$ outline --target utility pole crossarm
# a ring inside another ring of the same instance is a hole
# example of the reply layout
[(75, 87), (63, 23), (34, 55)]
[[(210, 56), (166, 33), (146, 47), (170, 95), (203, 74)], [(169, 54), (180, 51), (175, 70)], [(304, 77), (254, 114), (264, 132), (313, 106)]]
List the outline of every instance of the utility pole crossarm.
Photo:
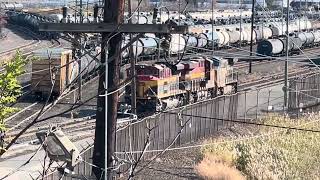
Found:
[(119, 24), (105, 23), (90, 23), (92, 24), (86, 23), (79, 24), (77, 23), (41, 23), (39, 26), (39, 31), (50, 32), (63, 32), (70, 33), (72, 32), (77, 33), (75, 32), (82, 33), (98, 33), (107, 32), (130, 33), (173, 33), (182, 34), (187, 33), (189, 27), (185, 26), (174, 26), (166, 24), (123, 24), (117, 25)]

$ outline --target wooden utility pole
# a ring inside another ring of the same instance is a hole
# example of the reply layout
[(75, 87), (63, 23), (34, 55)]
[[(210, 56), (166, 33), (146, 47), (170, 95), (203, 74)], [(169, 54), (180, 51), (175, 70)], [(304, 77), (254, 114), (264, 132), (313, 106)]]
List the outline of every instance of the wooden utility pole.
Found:
[[(132, 78), (131, 87), (131, 109), (133, 114), (136, 114), (137, 110), (136, 103), (136, 67), (135, 69), (136, 63), (136, 59), (133, 55), (138, 53), (133, 51), (137, 51), (137, 48), (138, 44), (136, 42), (136, 48), (134, 49), (133, 50), (133, 45), (130, 46), (129, 53), (131, 65), (131, 69), (130, 70)], [(132, 15), (133, 17), (132, 10), (132, 5), (131, 0), (128, 0), (128, 14), (130, 19), (129, 20), (129, 24), (132, 24)], [(130, 34), (130, 41), (132, 38), (132, 34)], [(139, 18), (138, 16), (138, 20), (139, 22)]]
[[(136, 34), (149, 33), (159, 33), (166, 34), (170, 33), (177, 34), (185, 34), (187, 31), (187, 26), (173, 26), (169, 24), (123, 24), (124, 6), (124, 0), (104, 0), (104, 22), (90, 23), (40, 23), (39, 27), (39, 31), (48, 32), (73, 33), (102, 33), (101, 52), (101, 64), (99, 70), (99, 85), (98, 90), (99, 94), (97, 102), (96, 128), (95, 133), (95, 137), (93, 157), (93, 163), (96, 167), (93, 167), (93, 172), (96, 177), (101, 179), (108, 180), (112, 179), (113, 156), (115, 151), (117, 110), (118, 96), (118, 91), (114, 91), (110, 95), (107, 89), (118, 90), (119, 80), (121, 48), (122, 33), (132, 33)], [(127, 45), (130, 46), (137, 39), (133, 38)], [(107, 168), (107, 172), (103, 170)], [(84, 48), (80, 46), (79, 48)]]
[[(251, 33), (250, 48), (250, 56), (254, 55), (253, 54), (253, 36), (254, 26), (255, 6), (255, 0), (252, 0), (252, 8), (251, 23)], [(249, 64), (249, 73), (252, 73), (252, 57), (250, 57)]]
[(288, 8), (290, 8), (289, 4), (289, 0), (287, 0), (287, 7), (286, 24), (286, 53), (285, 70), (285, 78), (283, 90), (284, 92), (284, 106), (287, 107), (288, 103), (287, 104), (288, 100), (288, 65), (289, 49), (288, 45), (289, 41), (289, 20), (290, 22), (289, 13), (290, 9)]
[[(98, 97), (97, 108), (98, 106), (96, 124), (95, 138), (93, 158), (93, 164), (104, 169), (109, 168), (103, 176), (105, 180), (111, 180), (113, 175), (111, 169), (114, 164), (115, 140), (116, 136), (117, 106), (119, 99), (118, 91), (109, 95), (107, 89), (117, 89), (119, 84), (120, 58), (121, 40), (122, 42), (121, 33), (115, 36), (109, 40), (109, 37), (113, 36), (113, 33), (102, 32), (101, 59), (101, 63), (106, 65), (101, 67), (99, 74), (99, 88), (98, 92), (104, 92), (103, 95)], [(124, 8), (124, 0), (104, 0), (104, 23), (114, 23), (118, 25), (123, 22)], [(103, 172), (99, 168), (94, 168), (94, 174), (99, 178)], [(108, 57), (117, 56), (113, 61), (106, 63), (108, 58)]]

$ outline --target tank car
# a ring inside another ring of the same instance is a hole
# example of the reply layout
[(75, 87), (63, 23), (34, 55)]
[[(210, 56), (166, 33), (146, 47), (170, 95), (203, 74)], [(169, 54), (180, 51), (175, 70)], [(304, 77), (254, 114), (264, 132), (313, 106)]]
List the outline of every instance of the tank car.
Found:
[(313, 33), (311, 32), (301, 32), (297, 34), (297, 37), (301, 39), (303, 47), (310, 47), (312, 46), (315, 39), (315, 37)]
[(178, 34), (171, 34), (171, 36), (169, 48), (170, 54), (177, 54), (181, 53), (185, 50), (186, 44), (186, 42), (183, 36), (184, 35)]
[(267, 40), (262, 40), (262, 41), (258, 43), (257, 50), (257, 54), (261, 56), (271, 56), (281, 54), (283, 52), (284, 48), (283, 42), (279, 39), (265, 39)]
[(61, 36), (60, 35), (59, 33), (51, 32), (40, 32), (38, 31), (39, 27), (39, 23), (50, 22), (52, 22), (52, 20), (48, 18), (38, 15), (29, 13), (17, 12), (11, 12), (9, 16), (9, 21), (14, 24), (17, 25), (25, 27), (38, 34), (40, 34), (45, 38), (53, 39), (57, 39)]
[(302, 47), (303, 43), (300, 38), (299, 38), (295, 36), (291, 36), (290, 39), (291, 42), (292, 40), (293, 44), (292, 50), (291, 54), (300, 54), (300, 51)]
[(197, 47), (198, 41), (197, 37), (196, 37), (193, 35), (186, 35), (184, 36), (183, 36), (186, 42), (186, 47), (188, 50), (193, 49)]
[(320, 31), (319, 30), (315, 30), (312, 32), (310, 33), (313, 33), (314, 39), (314, 45), (319, 45), (320, 41)]
[(134, 24), (149, 24), (153, 23), (151, 21), (151, 17), (146, 14), (136, 14), (131, 17), (133, 25)]
[(228, 33), (230, 40), (229, 38), (229, 43), (232, 44), (234, 44), (239, 43), (240, 39), (240, 32), (239, 31), (235, 31), (227, 30), (226, 32)]
[(263, 39), (267, 39), (271, 37), (272, 37), (272, 31), (269, 27), (259, 26), (258, 25), (257, 30), (260, 31), (262, 38)]
[(8, 10), (12, 10), (19, 11), (23, 10), (24, 7), (23, 4), (19, 3), (0, 3), (0, 9)]
[(214, 47), (218, 45), (220, 43), (218, 34), (214, 31), (210, 31), (212, 32), (204, 33), (204, 34), (206, 37), (208, 43), (207, 44), (208, 47)]
[(224, 47), (229, 44), (230, 40), (230, 36), (229, 35), (225, 29), (216, 29), (216, 31), (219, 37), (219, 45), (222, 47)]
[(263, 38), (261, 31), (259, 31), (259, 30), (255, 28), (254, 31), (256, 35), (256, 41), (261, 41)]
[(314, 34), (311, 32), (305, 32), (306, 40), (305, 44), (304, 45), (309, 47), (313, 46), (313, 43), (315, 39)]
[(203, 33), (201, 33), (195, 37), (197, 37), (198, 44), (197, 42), (197, 47), (199, 48), (203, 48), (207, 46), (208, 45), (208, 41), (206, 35)]

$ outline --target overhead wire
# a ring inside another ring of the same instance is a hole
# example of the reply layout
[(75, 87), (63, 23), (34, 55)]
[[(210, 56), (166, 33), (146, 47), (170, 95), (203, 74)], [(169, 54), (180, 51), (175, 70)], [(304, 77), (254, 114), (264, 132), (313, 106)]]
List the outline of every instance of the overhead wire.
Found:
[[(261, 134), (253, 136), (246, 137), (223, 141), (208, 143), (193, 145), (181, 147), (171, 148), (170, 148), (165, 151), (171, 151), (188, 149), (204, 147), (208, 146), (224, 144), (227, 143), (240, 142), (253, 139), (269, 136), (279, 133), (288, 129), (281, 129), (283, 130), (268, 133), (264, 134)], [(295, 126), (294, 127), (296, 128), (308, 125), (313, 123), (320, 122), (320, 118), (316, 120), (312, 121)], [(165, 149), (157, 149), (153, 150), (147, 150), (146, 153), (160, 152), (164, 152)], [(141, 150), (138, 150), (131, 152), (135, 154), (139, 153), (143, 153), (142, 152)], [(125, 154), (122, 152), (116, 152), (116, 154)], [(303, 128), (298, 128), (301, 129)]]
[[(306, 54), (304, 52), (301, 48), (297, 46), (297, 45), (293, 40), (289, 38), (289, 29), (286, 30), (287, 34), (286, 32), (286, 36), (290, 42), (291, 40), (293, 44), (297, 47), (299, 51), (301, 51), (306, 58), (316, 67), (320, 70), (320, 67), (317, 66), (314, 61), (312, 61), (310, 57)], [(256, 3), (260, 6), (261, 6), (264, 11), (265, 11), (264, 7), (263, 7), (258, 3)], [(290, 21), (290, 19), (288, 16), (287, 20)], [(288, 4), (287, 6), (289, 6)]]

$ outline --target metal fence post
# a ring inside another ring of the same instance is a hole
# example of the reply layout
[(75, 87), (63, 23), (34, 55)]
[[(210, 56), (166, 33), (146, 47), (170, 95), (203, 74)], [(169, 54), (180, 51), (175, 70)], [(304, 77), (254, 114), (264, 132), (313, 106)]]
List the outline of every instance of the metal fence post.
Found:
[(244, 114), (244, 118), (246, 122), (247, 120), (247, 91), (245, 91), (245, 97), (244, 102), (245, 100), (244, 105), (245, 103), (244, 107), (245, 105)]
[(270, 89), (269, 88), (268, 94), (267, 107), (267, 115), (269, 113), (270, 99), (270, 95), (272, 90)]
[(260, 89), (257, 89), (257, 99), (256, 104), (257, 102), (256, 107), (256, 119), (258, 119), (258, 115), (259, 103), (259, 93)]

